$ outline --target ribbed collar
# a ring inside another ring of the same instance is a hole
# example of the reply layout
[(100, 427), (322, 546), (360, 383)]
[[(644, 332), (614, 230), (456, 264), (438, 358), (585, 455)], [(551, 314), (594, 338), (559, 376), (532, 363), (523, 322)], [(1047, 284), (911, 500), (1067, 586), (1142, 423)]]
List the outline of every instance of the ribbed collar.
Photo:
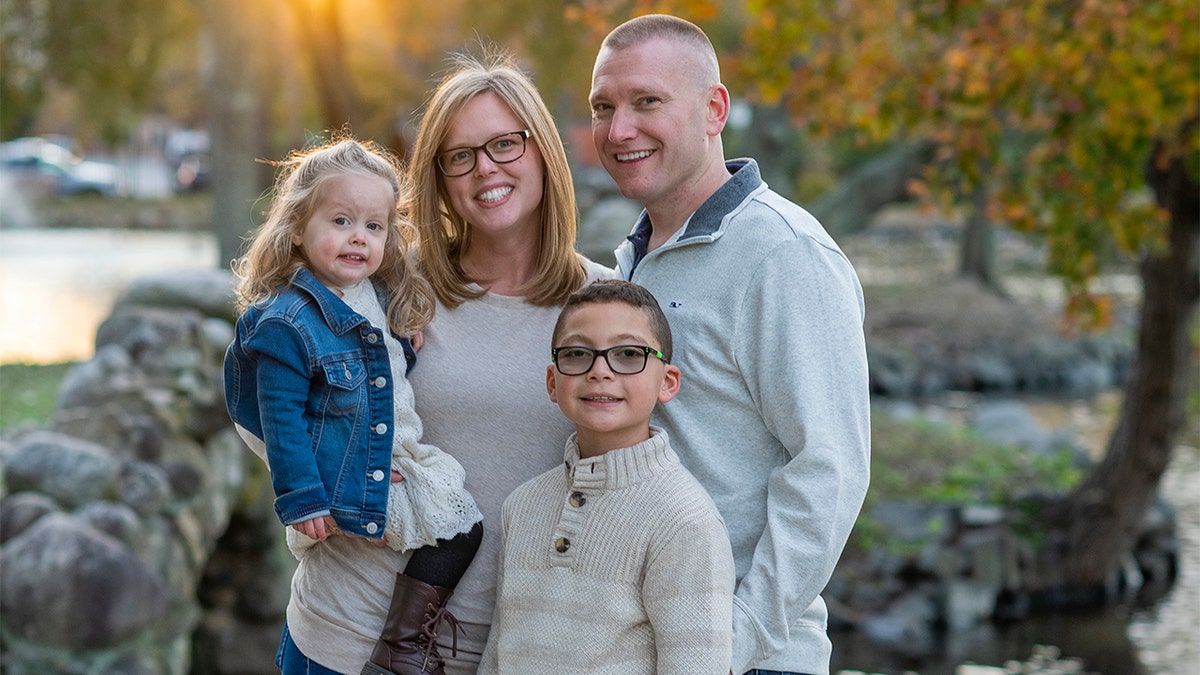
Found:
[[(757, 162), (750, 158), (726, 160), (725, 166), (731, 177), (690, 216), (674, 237), (680, 241), (697, 237), (712, 237), (718, 233), (726, 215), (734, 209), (763, 184)], [(648, 212), (643, 210), (632, 231), (626, 238), (633, 247), (633, 261), (634, 268), (646, 254), (653, 228)]]
[(576, 434), (571, 434), (566, 443), (564, 464), (567, 480), (579, 489), (588, 487), (598, 490), (614, 490), (623, 488), (647, 479), (679, 464), (679, 459), (670, 446), (667, 432), (658, 427), (650, 426), (651, 438), (633, 446), (609, 451), (599, 456), (580, 459)]

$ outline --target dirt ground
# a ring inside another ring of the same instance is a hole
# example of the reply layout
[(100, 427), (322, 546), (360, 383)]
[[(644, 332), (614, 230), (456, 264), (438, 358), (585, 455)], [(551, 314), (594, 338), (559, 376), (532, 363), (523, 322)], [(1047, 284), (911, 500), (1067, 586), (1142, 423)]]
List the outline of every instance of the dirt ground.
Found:
[[(838, 240), (862, 281), (867, 307), (865, 327), (869, 340), (900, 345), (934, 338), (951, 339), (957, 344), (969, 344), (984, 340), (1026, 340), (1063, 335), (1072, 328), (1063, 311), (1064, 295), (1061, 281), (1045, 274), (1042, 248), (1036, 240), (1005, 229), (995, 229), (995, 245), (1002, 295), (958, 274), (960, 224), (951, 219), (921, 214), (911, 207), (899, 206), (883, 210), (865, 231)], [(1140, 281), (1129, 265), (1111, 271), (1097, 282), (1096, 289), (1113, 294), (1119, 330), (1139, 302)]]
[[(959, 224), (950, 219), (925, 216), (906, 206), (886, 209), (862, 233), (842, 238), (838, 242), (853, 263), (863, 285), (867, 309), (865, 324), (868, 344), (907, 346), (934, 341), (965, 345), (989, 341), (1030, 341), (1064, 335), (1072, 328), (1063, 310), (1064, 294), (1060, 280), (1046, 276), (1039, 242), (1008, 230), (996, 230), (997, 260), (1004, 296), (957, 275)], [(1101, 456), (1122, 402), (1119, 388), (1082, 401), (1027, 401), (1031, 413), (1045, 429), (1070, 429), (1093, 456)], [(1113, 330), (1130, 330), (1140, 298), (1140, 281), (1129, 264), (1099, 280), (1096, 287), (1113, 294), (1116, 322)], [(1194, 414), (1181, 434), (1180, 442), (1194, 446), (1200, 443), (1200, 427)], [(950, 394), (947, 406), (965, 411), (973, 407), (973, 396)]]

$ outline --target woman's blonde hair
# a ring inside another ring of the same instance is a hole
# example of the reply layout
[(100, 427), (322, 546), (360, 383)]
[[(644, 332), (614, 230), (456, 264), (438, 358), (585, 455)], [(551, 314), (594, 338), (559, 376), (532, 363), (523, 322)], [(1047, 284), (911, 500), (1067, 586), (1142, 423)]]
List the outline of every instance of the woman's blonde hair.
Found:
[(436, 165), (436, 157), (457, 113), (473, 98), (487, 91), (499, 97), (531, 132), (531, 140), (537, 143), (545, 165), (541, 227), (533, 277), (520, 289), (528, 303), (543, 306), (560, 305), (587, 280), (584, 259), (574, 251), (578, 216), (571, 173), (563, 144), (550, 113), (530, 78), (517, 68), (510, 54), (491, 47), (481, 59), (463, 53), (452, 56), (454, 67), (440, 83), (427, 103), (414, 146), (410, 168), (413, 190), (409, 214), (418, 231), (417, 257), (443, 305), (453, 308), (467, 300), (482, 296), (484, 292), (468, 288), (470, 281), (460, 263), (470, 244), (472, 227), (450, 205), (443, 178)]
[(301, 248), (293, 243), (294, 237), (300, 235), (322, 196), (322, 188), (332, 179), (347, 175), (373, 175), (385, 179), (391, 187), (394, 200), (389, 217), (387, 237), (380, 266), (370, 278), (383, 286), (389, 299), (387, 314), (391, 330), (402, 336), (421, 330), (432, 320), (435, 303), (432, 287), (420, 273), (409, 253), (413, 227), (400, 217), (399, 205), (405, 194), (400, 163), (394, 154), (370, 141), (359, 141), (345, 135), (337, 135), (326, 142), (292, 153), (284, 160), (275, 163), (279, 168), (271, 194), (272, 202), (265, 221), (253, 234), (245, 255), (234, 261), (232, 268), (238, 279), (236, 293), (238, 312), (268, 299), (291, 283), (299, 269), (310, 267)]

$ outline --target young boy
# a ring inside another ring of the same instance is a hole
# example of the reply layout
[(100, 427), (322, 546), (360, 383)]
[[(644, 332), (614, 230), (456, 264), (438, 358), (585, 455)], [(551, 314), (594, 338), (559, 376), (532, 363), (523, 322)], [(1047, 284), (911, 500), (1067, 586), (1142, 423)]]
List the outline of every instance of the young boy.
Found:
[(734, 566), (726, 528), (710, 497), (680, 463), (665, 433), (648, 422), (656, 403), (668, 403), (680, 389), (681, 373), (670, 361), (672, 344), (669, 324), (651, 293), (624, 280), (601, 280), (570, 296), (555, 326), (546, 378), (549, 395), (577, 430), (566, 442), (565, 463), (519, 486), (503, 504), (501, 528), (501, 555), (495, 616), (479, 673), (574, 673), (726, 675), (730, 668)]

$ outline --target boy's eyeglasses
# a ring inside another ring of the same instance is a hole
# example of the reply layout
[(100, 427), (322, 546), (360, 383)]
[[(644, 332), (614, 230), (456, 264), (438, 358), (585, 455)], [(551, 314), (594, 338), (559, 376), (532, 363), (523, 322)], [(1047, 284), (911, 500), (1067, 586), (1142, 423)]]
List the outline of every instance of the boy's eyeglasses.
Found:
[(478, 152), (482, 150), (495, 164), (506, 164), (521, 158), (526, 151), (526, 141), (531, 135), (529, 129), (507, 133), (497, 136), (478, 146), (468, 146), (452, 148), (438, 153), (436, 159), (438, 167), (446, 177), (455, 177), (465, 175), (476, 167)]
[(552, 349), (552, 359), (558, 371), (564, 375), (584, 375), (590, 371), (598, 357), (603, 357), (611, 371), (617, 374), (628, 375), (638, 374), (644, 370), (650, 356), (658, 358), (666, 364), (667, 360), (663, 353), (647, 346), (635, 345), (619, 345), (601, 350), (580, 346), (565, 346)]

